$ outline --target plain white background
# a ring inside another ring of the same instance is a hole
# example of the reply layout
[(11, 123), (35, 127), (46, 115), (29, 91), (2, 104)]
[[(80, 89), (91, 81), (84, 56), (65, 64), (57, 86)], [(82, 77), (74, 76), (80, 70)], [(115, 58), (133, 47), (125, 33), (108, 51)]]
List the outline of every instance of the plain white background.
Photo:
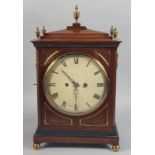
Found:
[(117, 27), (119, 34), (119, 39), (123, 41), (123, 42), (118, 49), (119, 57), (119, 62), (117, 76), (117, 89), (116, 106), (117, 104), (116, 113), (116, 122), (119, 130), (121, 151), (118, 154), (130, 155), (130, 139), (131, 135), (130, 130), (130, 77), (130, 13), (130, 0), (116, 0), (118, 1), (112, 0), (107, 1), (105, 0), (64, 0), (48, 0), (44, 1), (40, 0), (25, 0), (24, 3), (24, 69), (24, 84), (24, 138), (24, 154), (34, 154), (61, 154), (61, 153), (70, 155), (74, 153), (75, 154), (97, 154), (99, 155), (105, 153), (109, 155), (113, 153), (110, 149), (106, 148), (76, 147), (47, 147), (37, 152), (32, 149), (33, 139), (33, 135), (36, 129), (37, 123), (37, 113), (36, 90), (36, 86), (33, 86), (33, 83), (36, 83), (35, 58), (35, 49), (29, 41), (35, 38), (35, 33), (37, 25), (41, 30), (43, 25), (46, 27), (47, 31), (52, 31), (61, 29), (65, 29), (67, 25), (71, 25), (74, 21), (73, 16), (73, 11), (76, 3), (79, 5), (80, 14), (80, 18), (79, 20), (81, 24), (86, 26), (91, 29), (105, 32), (109, 32), (111, 25), (113, 25)]
[[(139, 154), (144, 155), (154, 153), (154, 146), (155, 130), (154, 117), (155, 119), (154, 106), (155, 101), (154, 94), (155, 77), (154, 68), (155, 64), (154, 57), (154, 41), (155, 31), (152, 29), (155, 27), (154, 16), (155, 12), (154, 7), (154, 1), (150, 0), (145, 1), (132, 1), (132, 9), (131, 13), (132, 17), (132, 59), (132, 72), (131, 76), (132, 82), (131, 88), (132, 96), (132, 120), (132, 150), (131, 155)], [(0, 127), (1, 136), (0, 145), (2, 154), (14, 154), (19, 155), (23, 154), (23, 120), (22, 116), (23, 112), (23, 68), (22, 70), (23, 62), (23, 20), (23, 4), (21, 0), (7, 1), (8, 0), (1, 2), (0, 9), (0, 13), (1, 25), (0, 23), (1, 35), (0, 39), (1, 45), (1, 50), (0, 71), (1, 69), (0, 84), (1, 104), (0, 115), (1, 129)], [(8, 83), (11, 84), (8, 90)], [(5, 114), (7, 109), (7, 115)], [(79, 152), (82, 153), (83, 150)]]

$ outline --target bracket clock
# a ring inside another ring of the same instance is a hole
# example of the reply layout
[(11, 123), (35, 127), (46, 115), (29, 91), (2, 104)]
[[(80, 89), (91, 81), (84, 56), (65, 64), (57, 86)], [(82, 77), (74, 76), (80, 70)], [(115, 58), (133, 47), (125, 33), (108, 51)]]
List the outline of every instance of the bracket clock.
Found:
[(111, 26), (110, 34), (91, 30), (86, 27), (81, 25), (78, 21), (79, 15), (78, 7), (76, 5), (74, 13), (75, 22), (72, 26), (68, 26), (66, 29), (53, 32), (47, 32), (44, 26), (41, 35), (38, 27), (36, 33), (37, 39), (32, 41), (36, 49), (36, 59), (37, 81), (37, 94), (38, 116), (38, 126), (33, 138), (33, 145), (34, 149), (40, 149), (40, 143), (46, 142), (57, 143), (96, 144), (112, 144), (112, 150), (116, 152), (120, 150), (119, 143), (119, 138), (115, 121), (115, 108), (116, 80), (117, 58), (117, 48), (121, 42), (117, 40), (117, 29)]

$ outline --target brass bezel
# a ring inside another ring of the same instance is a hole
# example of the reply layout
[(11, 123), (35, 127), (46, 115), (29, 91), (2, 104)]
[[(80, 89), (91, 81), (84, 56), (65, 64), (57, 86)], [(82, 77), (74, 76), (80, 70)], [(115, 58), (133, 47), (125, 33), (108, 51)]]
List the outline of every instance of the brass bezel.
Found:
[[(45, 96), (50, 105), (51, 106), (59, 112), (70, 116), (81, 116), (89, 114), (92, 112), (94, 112), (96, 110), (102, 105), (106, 98), (108, 93), (108, 76), (105, 68), (98, 60), (91, 56), (86, 54), (83, 54), (76, 52), (72, 53), (66, 53), (60, 56), (59, 56), (53, 61), (51, 63), (47, 68), (44, 75), (43, 80), (43, 87)], [(99, 65), (102, 70), (102, 73), (105, 78), (106, 82), (106, 87), (104, 88), (105, 90), (102, 96), (102, 98), (99, 102), (94, 108), (90, 109), (90, 111), (77, 113), (73, 113), (65, 111), (58, 106), (57, 105), (53, 99), (51, 101), (51, 97), (49, 97), (50, 95), (46, 93), (47, 88), (45, 88), (46, 84), (45, 86), (45, 78), (47, 74), (50, 69), (60, 58), (68, 56), (72, 56), (70, 55), (77, 55), (86, 56), (92, 59), (95, 63)], [(98, 56), (100, 56), (99, 54)]]

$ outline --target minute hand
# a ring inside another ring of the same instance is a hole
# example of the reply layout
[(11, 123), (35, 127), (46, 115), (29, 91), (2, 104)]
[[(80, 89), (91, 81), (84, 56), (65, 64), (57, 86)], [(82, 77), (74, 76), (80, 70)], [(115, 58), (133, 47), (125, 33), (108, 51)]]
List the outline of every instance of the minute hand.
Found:
[(64, 70), (61, 70), (64, 74), (70, 81), (72, 84), (73, 82), (74, 87), (78, 87), (80, 85), (72, 79)]

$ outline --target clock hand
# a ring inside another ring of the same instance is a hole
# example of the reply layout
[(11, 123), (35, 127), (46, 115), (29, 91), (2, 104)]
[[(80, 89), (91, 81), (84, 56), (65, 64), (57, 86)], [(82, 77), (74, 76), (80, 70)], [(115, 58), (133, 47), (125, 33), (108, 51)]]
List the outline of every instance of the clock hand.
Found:
[(76, 82), (63, 70), (61, 70), (64, 74), (70, 81), (72, 83)]
[(77, 90), (78, 92), (77, 87), (75, 87), (74, 92), (75, 98), (75, 102), (74, 107), (75, 111), (78, 111), (77, 100)]
[(77, 100), (77, 87), (80, 86), (77, 82), (76, 82), (63, 70), (61, 70), (64, 74), (70, 81), (72, 83), (73, 83), (74, 88), (74, 92), (75, 102), (74, 107), (75, 111), (78, 111)]
[(75, 82), (64, 70), (61, 70), (64, 74), (70, 81), (72, 84), (73, 82), (73, 86), (76, 87), (80, 86), (79, 83)]

